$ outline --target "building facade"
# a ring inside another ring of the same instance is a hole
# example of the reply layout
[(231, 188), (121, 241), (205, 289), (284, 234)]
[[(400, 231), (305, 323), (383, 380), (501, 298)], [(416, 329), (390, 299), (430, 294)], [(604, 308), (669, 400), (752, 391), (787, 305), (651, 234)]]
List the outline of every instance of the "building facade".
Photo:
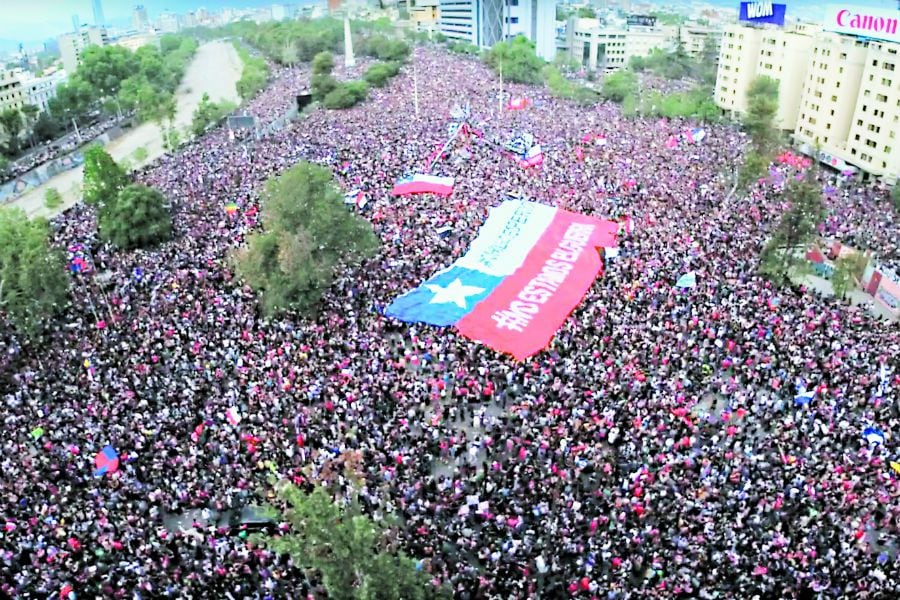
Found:
[(537, 54), (546, 60), (553, 60), (556, 50), (555, 3), (551, 0), (439, 0), (438, 30), (447, 38), (473, 44), (483, 48), (488, 48), (501, 41), (508, 40), (523, 35), (535, 44)]
[(76, 71), (81, 54), (86, 48), (92, 45), (104, 46), (109, 44), (109, 39), (106, 30), (99, 27), (81, 26), (77, 32), (64, 34), (58, 37), (61, 58), (65, 70), (69, 73), (73, 73)]
[(102, 5), (102, 0), (92, 0), (92, 8), (94, 25), (97, 27), (106, 27), (105, 18)]
[(26, 103), (26, 98), (22, 84), (22, 69), (14, 69), (12, 70), (0, 70), (0, 112), (12, 109), (20, 109)]
[(605, 25), (599, 19), (571, 17), (566, 25), (565, 38), (562, 47), (565, 52), (589, 70), (613, 71), (627, 67), (630, 57), (647, 57), (655, 49), (670, 51), (676, 47), (680, 29), (674, 26), (636, 25)]
[(148, 31), (150, 28), (150, 22), (146, 8), (142, 5), (137, 5), (133, 8), (131, 23), (134, 30), (139, 33)]
[(57, 71), (41, 77), (25, 77), (21, 81), (26, 104), (36, 106), (40, 112), (46, 112), (49, 108), (49, 102), (56, 94), (57, 87), (68, 79), (65, 71)]
[[(716, 105), (735, 116), (746, 111), (746, 93), (751, 82), (757, 75), (767, 75), (779, 82), (779, 102), (776, 125), (792, 132), (794, 141), (802, 151), (839, 171), (865, 173), (894, 184), (900, 177), (900, 73), (900, 42), (896, 14), (891, 22), (891, 12), (863, 7), (831, 7), (826, 13), (824, 27), (802, 25), (786, 28), (734, 25), (727, 27), (722, 42), (715, 94)], [(868, 31), (856, 32), (867, 25)]]

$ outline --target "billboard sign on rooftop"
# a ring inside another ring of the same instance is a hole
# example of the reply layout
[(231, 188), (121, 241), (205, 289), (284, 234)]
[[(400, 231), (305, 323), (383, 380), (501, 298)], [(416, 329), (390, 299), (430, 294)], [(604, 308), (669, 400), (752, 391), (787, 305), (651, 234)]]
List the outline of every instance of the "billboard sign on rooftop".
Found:
[(783, 26), (785, 20), (786, 8), (786, 4), (776, 4), (769, 1), (758, 1), (756, 2), (741, 2), (739, 12), (739, 20), (743, 22), (754, 23), (765, 23)]
[(861, 6), (839, 4), (827, 6), (825, 16), (824, 29), (838, 33), (889, 41), (900, 44), (900, 23), (900, 14), (897, 10), (876, 8)]

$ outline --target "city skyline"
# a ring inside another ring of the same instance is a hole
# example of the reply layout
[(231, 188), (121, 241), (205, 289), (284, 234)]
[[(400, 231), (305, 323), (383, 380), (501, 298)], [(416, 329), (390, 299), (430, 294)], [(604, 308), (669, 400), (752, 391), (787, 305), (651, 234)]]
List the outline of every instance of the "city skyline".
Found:
[[(81, 23), (94, 24), (94, 6), (97, 0), (5, 0), (4, 5), (4, 16), (0, 23), (0, 40), (28, 42), (34, 42), (52, 38), (71, 30), (72, 15), (78, 15)], [(106, 0), (102, 2), (102, 12), (106, 25), (128, 28), (134, 7), (139, 4), (144, 5), (152, 22), (163, 12), (172, 12), (182, 14), (202, 8), (212, 11), (220, 11), (224, 9), (261, 8), (277, 4), (293, 4), (306, 5), (319, 3), (318, 0), (285, 0), (281, 2), (270, 0)]]

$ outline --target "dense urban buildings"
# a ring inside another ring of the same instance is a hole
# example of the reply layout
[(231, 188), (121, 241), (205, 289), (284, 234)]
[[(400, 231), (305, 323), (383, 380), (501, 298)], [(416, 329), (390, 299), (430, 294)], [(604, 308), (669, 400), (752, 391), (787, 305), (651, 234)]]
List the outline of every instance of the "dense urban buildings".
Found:
[(899, 64), (900, 36), (897, 32), (897, 13), (864, 7), (829, 7), (823, 26), (798, 24), (785, 27), (775, 24), (742, 23), (726, 27), (721, 46), (715, 94), (716, 105), (736, 116), (746, 111), (746, 93), (751, 81), (760, 74), (768, 76), (779, 82), (779, 104), (776, 123), (781, 129), (791, 131), (800, 148), (834, 168), (843, 171), (861, 171), (893, 183), (900, 174), (900, 151), (896, 139), (900, 126), (900, 78), (896, 70)]

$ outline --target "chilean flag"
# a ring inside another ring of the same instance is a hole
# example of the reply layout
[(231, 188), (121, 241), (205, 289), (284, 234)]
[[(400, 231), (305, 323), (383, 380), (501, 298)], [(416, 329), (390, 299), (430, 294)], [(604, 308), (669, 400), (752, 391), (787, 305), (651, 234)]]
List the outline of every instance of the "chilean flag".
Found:
[(107, 445), (95, 456), (95, 466), (94, 477), (101, 477), (106, 474), (111, 474), (116, 472), (119, 468), (119, 457), (113, 446)]
[(544, 160), (543, 153), (540, 144), (535, 144), (528, 149), (520, 163), (523, 168), (528, 168), (538, 166), (542, 164)]
[(511, 98), (507, 106), (507, 110), (522, 110), (528, 107), (530, 103), (527, 98)]
[(445, 177), (422, 174), (416, 174), (410, 177), (405, 177), (397, 181), (394, 186), (392, 192), (392, 196), (402, 196), (406, 195), (430, 193), (445, 196), (449, 196), (453, 191), (454, 181), (454, 177)]
[(387, 316), (408, 322), (422, 322), (437, 326), (455, 326), (462, 335), (522, 360), (547, 347), (557, 330), (579, 303), (602, 269), (602, 258), (597, 249), (616, 246), (617, 223), (523, 200), (507, 200), (492, 210), (467, 253), (450, 266), (438, 272), (415, 289), (395, 299), (384, 312)]
[(347, 205), (352, 205), (359, 209), (364, 208), (368, 202), (368, 200), (364, 192), (360, 190), (353, 190), (344, 195), (344, 203)]

